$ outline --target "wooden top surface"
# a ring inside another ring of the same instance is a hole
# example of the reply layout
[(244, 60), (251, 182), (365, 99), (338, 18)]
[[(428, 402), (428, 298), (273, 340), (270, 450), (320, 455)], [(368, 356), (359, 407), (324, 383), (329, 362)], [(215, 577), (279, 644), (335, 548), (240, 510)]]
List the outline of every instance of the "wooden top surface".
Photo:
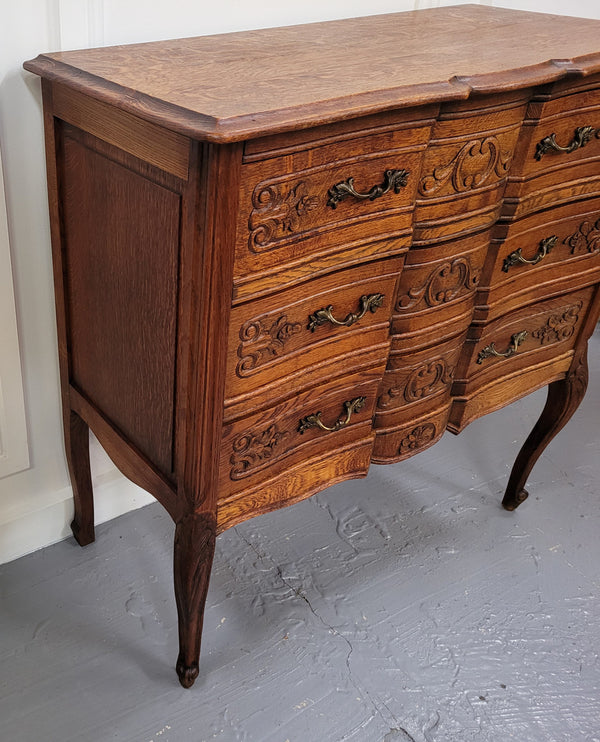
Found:
[(475, 92), (492, 92), (551, 82), (569, 74), (586, 75), (600, 72), (600, 21), (517, 11), (474, 5), (458, 6), (253, 31), (41, 55), (24, 65), (26, 69), (50, 79), (62, 82), (144, 118), (180, 132), (211, 141), (233, 141), (431, 101), (463, 99)]

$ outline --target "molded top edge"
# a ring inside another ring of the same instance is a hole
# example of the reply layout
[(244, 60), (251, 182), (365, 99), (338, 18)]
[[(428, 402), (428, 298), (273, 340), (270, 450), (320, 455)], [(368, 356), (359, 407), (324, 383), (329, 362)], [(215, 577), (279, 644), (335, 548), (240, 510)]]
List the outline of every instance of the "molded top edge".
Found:
[(401, 108), (412, 107), (434, 102), (465, 99), (472, 94), (492, 93), (550, 83), (569, 76), (580, 77), (600, 73), (600, 21), (469, 5), (458, 6), (201, 37), (40, 55), (23, 66), (47, 79), (64, 84), (174, 131), (207, 141), (229, 142)]

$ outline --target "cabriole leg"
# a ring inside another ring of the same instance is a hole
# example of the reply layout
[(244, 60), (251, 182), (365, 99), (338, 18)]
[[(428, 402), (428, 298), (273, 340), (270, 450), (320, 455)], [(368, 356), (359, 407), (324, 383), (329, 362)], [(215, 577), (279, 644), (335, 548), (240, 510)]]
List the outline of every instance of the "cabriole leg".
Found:
[(565, 379), (549, 384), (547, 401), (540, 417), (519, 453), (512, 470), (502, 504), (505, 509), (511, 511), (517, 508), (529, 495), (524, 486), (534, 465), (549, 443), (567, 423), (576, 410), (584, 396), (588, 381), (587, 346), (584, 346), (575, 359)]
[(81, 546), (85, 546), (95, 540), (93, 491), (90, 468), (89, 445), (89, 428), (82, 418), (74, 412), (70, 410), (65, 427), (65, 446), (74, 499), (74, 516), (71, 526), (74, 537)]
[(203, 616), (216, 540), (216, 520), (213, 514), (190, 514), (176, 524), (174, 550), (174, 574), (175, 592), (178, 614), (179, 638), (179, 653), (176, 669), (181, 684), (186, 688), (191, 687), (198, 675), (198, 668)]

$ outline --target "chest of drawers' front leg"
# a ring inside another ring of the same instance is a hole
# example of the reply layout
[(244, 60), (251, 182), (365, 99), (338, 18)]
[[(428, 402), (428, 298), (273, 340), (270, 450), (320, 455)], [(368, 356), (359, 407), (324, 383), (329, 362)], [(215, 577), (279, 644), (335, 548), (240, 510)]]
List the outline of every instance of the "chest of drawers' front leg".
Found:
[(175, 589), (178, 612), (180, 649), (176, 668), (181, 684), (189, 688), (197, 677), (203, 615), (217, 532), (217, 508), (219, 477), (219, 448), (223, 420), (228, 332), (233, 268), (233, 252), (230, 248), (233, 239), (241, 158), (240, 145), (220, 146), (206, 145), (201, 147), (198, 161), (196, 191), (187, 214), (188, 228), (184, 230), (181, 252), (175, 447), (175, 464), (178, 497), (182, 503), (182, 514), (176, 521), (174, 552)]

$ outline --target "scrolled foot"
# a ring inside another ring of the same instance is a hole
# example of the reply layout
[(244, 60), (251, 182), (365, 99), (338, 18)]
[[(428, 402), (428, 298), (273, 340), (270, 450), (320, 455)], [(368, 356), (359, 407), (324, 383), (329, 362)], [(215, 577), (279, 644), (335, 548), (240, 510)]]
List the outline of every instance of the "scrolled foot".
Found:
[(95, 533), (93, 523), (90, 527), (90, 525), (82, 526), (75, 518), (70, 525), (73, 535), (80, 546), (85, 546), (95, 541)]
[(527, 490), (522, 489), (516, 493), (506, 493), (502, 502), (502, 506), (508, 511), (513, 511), (522, 503), (528, 498), (529, 494)]
[(186, 689), (191, 687), (194, 683), (199, 673), (199, 666), (197, 662), (189, 666), (185, 664), (181, 658), (178, 658), (176, 669), (181, 685)]

